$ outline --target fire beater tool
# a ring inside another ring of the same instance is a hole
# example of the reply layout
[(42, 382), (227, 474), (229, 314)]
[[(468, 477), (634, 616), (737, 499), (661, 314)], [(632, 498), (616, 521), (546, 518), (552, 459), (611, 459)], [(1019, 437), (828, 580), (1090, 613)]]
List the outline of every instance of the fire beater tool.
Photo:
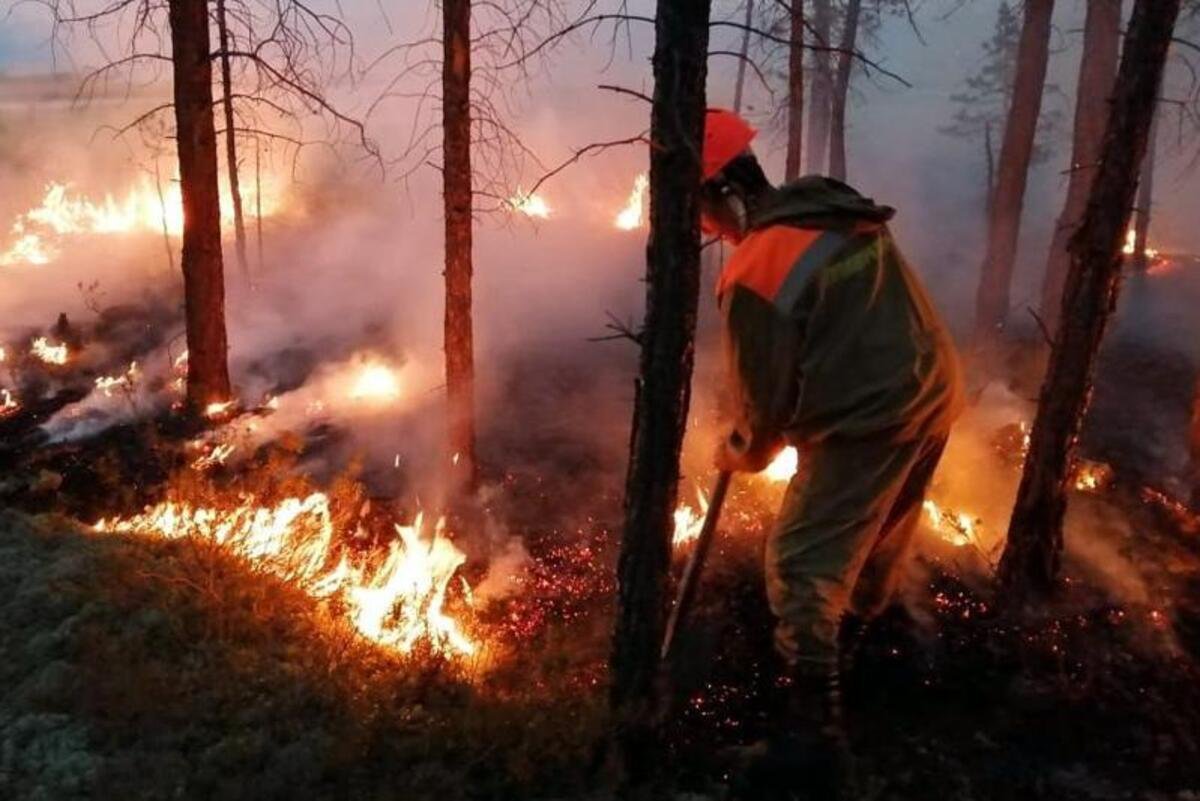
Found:
[(710, 497), (709, 504), (702, 527), (687, 563), (678, 588), (676, 599), (668, 619), (659, 659), (665, 662), (670, 658), (678, 630), (685, 619), (695, 598), (701, 572), (715, 534), (722, 508), (731, 480), (731, 471), (721, 471), (716, 478)]

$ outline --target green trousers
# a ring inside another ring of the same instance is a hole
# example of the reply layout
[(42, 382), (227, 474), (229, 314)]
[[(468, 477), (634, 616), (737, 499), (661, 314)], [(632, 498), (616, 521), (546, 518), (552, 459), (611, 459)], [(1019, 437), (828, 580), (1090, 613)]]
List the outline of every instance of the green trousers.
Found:
[(838, 657), (837, 637), (841, 620), (848, 611), (869, 619), (883, 610), (893, 599), (921, 514), (925, 494), (946, 443), (945, 434), (899, 444), (883, 439), (827, 440), (805, 450), (804, 467), (788, 487), (779, 516), (766, 544), (766, 584), (771, 609), (778, 619), (775, 644), (789, 664), (818, 671), (835, 668)]

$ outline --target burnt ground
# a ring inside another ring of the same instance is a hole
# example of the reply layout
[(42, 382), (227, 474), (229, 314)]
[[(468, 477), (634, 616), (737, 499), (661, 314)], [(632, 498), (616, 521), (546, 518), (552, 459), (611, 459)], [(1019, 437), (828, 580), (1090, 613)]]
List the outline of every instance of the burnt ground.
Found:
[[(537, 354), (515, 368), (500, 394), (517, 414), (483, 431), (490, 514), (521, 536), (533, 560), (518, 594), (486, 612), (480, 625), (512, 646), (503, 665), (479, 681), (428, 654), (402, 659), (358, 641), (321, 606), (287, 586), (201, 545), (95, 534), (49, 512), (65, 511), (82, 520), (135, 509), (159, 497), (186, 460), (184, 431), (168, 418), (135, 423), (69, 446), (9, 450), (0, 533), (0, 797), (19, 799), (341, 799), (606, 798), (596, 743), (604, 733), (603, 700), (624, 442), (597, 407), (623, 409), (629, 390), (627, 362), (580, 364), (574, 356)], [(1101, 381), (1088, 447), (1116, 465), (1118, 484), (1107, 494), (1075, 497), (1072, 505), (1096, 519), (1122, 521), (1104, 536), (1144, 579), (1146, 596), (1130, 601), (1070, 561), (1063, 595), (1033, 615), (1009, 616), (993, 596), (988, 577), (962, 567), (952, 554), (928, 552), (912, 600), (916, 625), (898, 612), (874, 627), (846, 689), (862, 799), (1196, 799), (1200, 792), (1200, 541), (1186, 519), (1144, 499), (1140, 487), (1161, 472), (1127, 420), (1133, 404), (1119, 404), (1123, 381), (1168, 383), (1157, 396), (1184, 395), (1172, 367), (1131, 378), (1119, 349)], [(673, 672), (675, 695), (658, 798), (722, 798), (728, 776), (716, 753), (761, 736), (777, 698), (760, 564), (761, 534), (771, 510), (754, 508), (723, 536)]]

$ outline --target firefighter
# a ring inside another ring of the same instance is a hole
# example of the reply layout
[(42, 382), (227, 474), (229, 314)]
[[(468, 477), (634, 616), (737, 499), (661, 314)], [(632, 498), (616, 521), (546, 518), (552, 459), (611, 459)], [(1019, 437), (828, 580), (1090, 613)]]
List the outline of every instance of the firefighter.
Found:
[(891, 602), (921, 513), (924, 495), (963, 400), (959, 361), (951, 338), (921, 284), (901, 254), (886, 224), (894, 213), (839, 181), (811, 175), (776, 189), (768, 182), (750, 147), (756, 131), (732, 111), (710, 110), (706, 118), (701, 199), (702, 227), (737, 246), (720, 273), (716, 290), (723, 319), (731, 425), (714, 458), (719, 470), (758, 472), (788, 444), (799, 447), (804, 468), (791, 482), (766, 545), (766, 593), (777, 621), (775, 641), (791, 675), (788, 736), (810, 773), (813, 793), (831, 794), (836, 776), (818, 774), (841, 757), (838, 680), (846, 631), (877, 616)]

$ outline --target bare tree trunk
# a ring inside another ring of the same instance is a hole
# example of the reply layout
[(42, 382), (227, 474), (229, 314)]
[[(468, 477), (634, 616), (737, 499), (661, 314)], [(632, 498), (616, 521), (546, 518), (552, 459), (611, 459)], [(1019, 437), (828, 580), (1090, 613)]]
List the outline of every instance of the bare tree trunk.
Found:
[(1148, 236), (1151, 222), (1154, 188), (1154, 176), (1156, 167), (1158, 118), (1157, 112), (1152, 126), (1146, 156), (1143, 163), (1137, 201), (1134, 252), (1132, 256), (1132, 264), (1134, 272), (1146, 272), (1149, 267), (1149, 259), (1147, 253), (1149, 242)]
[[(821, 173), (825, 168), (828, 145), (831, 110), (831, 100), (833, 80), (829, 50), (819, 49), (812, 52), (812, 73), (808, 115), (807, 154), (805, 161), (805, 171), (810, 174)], [(830, 46), (832, 8), (830, 0), (813, 0), (813, 28), (817, 46), (824, 49)]]
[(984, 200), (985, 216), (990, 216), (995, 188), (995, 158), (991, 122), (985, 122), (984, 137), (984, 143), (986, 163), (986, 184)]
[(475, 446), (472, 293), (472, 197), (470, 80), (471, 68), (470, 36), (471, 0), (443, 0), (443, 173), (445, 228), (445, 282), (446, 290), (444, 328), (448, 413), (448, 443), (452, 458), (451, 472), (457, 489), (468, 491), (474, 488), (476, 477), (476, 453)]
[(221, 52), (220, 56), (227, 169), (227, 179), (229, 184), (235, 231), (235, 248), (240, 272), (244, 278), (249, 278), (249, 270), (246, 252), (246, 238), (243, 211), (243, 206), (239, 183), (233, 98), (229, 37), (226, 16), (225, 0), (215, 0), (216, 14)]
[(257, 265), (260, 273), (264, 265), (264, 247), (262, 217), (261, 153), (260, 143), (256, 137), (255, 142), (255, 203), (257, 258)]
[(173, 252), (173, 246), (170, 235), (167, 206), (162, 186), (160, 167), (157, 153), (154, 158), (154, 166), (155, 186), (160, 206), (160, 216), (164, 245), (168, 259), (169, 273), (174, 274), (175, 264)]
[(655, 81), (651, 118), (650, 182), (650, 228), (647, 248), (646, 311), (635, 399), (624, 507), (624, 524), (618, 570), (618, 605), (611, 663), (611, 699), (618, 725), (617, 741), (632, 781), (642, 779), (655, 765), (656, 682), (659, 649), (665, 617), (672, 522), (679, 480), (679, 458), (689, 409), (700, 276), (698, 191), (701, 179), (700, 152), (703, 138), (710, 0), (659, 0), (656, 17), (656, 46), (653, 62)]
[(1083, 216), (1103, 141), (1107, 107), (1116, 73), (1120, 42), (1121, 0), (1088, 0), (1074, 118), (1073, 145), (1068, 190), (1062, 211), (1058, 219), (1046, 266), (1041, 305), (1041, 317), (1050, 330), (1057, 328), (1063, 285), (1070, 262), (1067, 245)]
[(975, 342), (978, 347), (992, 343), (1005, 324), (1010, 304), (1010, 284), (1015, 261), (1024, 197), (1045, 84), (1054, 0), (1026, 0), (1024, 21), (1017, 56), (1017, 72), (1000, 155), (996, 186), (990, 210), (987, 245), (976, 302)]
[(799, 177), (803, 139), (804, 81), (804, 51), (803, 47), (804, 31), (804, 0), (792, 0), (789, 15), (790, 22), (788, 72), (787, 142), (786, 148), (785, 181), (791, 181)]
[(1066, 505), (1066, 487), (1074, 448), (1091, 389), (1096, 356), (1117, 297), (1122, 264), (1122, 246), (1137, 188), (1139, 168), (1146, 152), (1156, 101), (1181, 0), (1137, 0), (1130, 22), (1097, 171), (1083, 220), (1068, 246), (1071, 261), (1064, 289), (1063, 313), (1031, 434), (1031, 441), (1000, 566), (1000, 578), (1017, 601), (1051, 591), (1057, 583), (1063, 541), (1062, 528)]
[(845, 182), (847, 174), (846, 134), (846, 119), (848, 98), (853, 66), (853, 57), (857, 44), (857, 34), (861, 12), (861, 0), (848, 0), (846, 7), (831, 106), (831, 114), (829, 166), (829, 176)]
[(172, 47), (174, 104), (183, 211), (182, 268), (184, 276), (186, 335), (188, 350), (187, 405), (190, 413), (202, 413), (209, 404), (228, 401), (233, 395), (228, 374), (216, 140), (214, 123), (210, 39), (207, 0), (168, 0)]
[(745, 78), (754, 8), (754, 0), (746, 0), (743, 37), (737, 71), (733, 107), (735, 113), (741, 113), (742, 107)]

